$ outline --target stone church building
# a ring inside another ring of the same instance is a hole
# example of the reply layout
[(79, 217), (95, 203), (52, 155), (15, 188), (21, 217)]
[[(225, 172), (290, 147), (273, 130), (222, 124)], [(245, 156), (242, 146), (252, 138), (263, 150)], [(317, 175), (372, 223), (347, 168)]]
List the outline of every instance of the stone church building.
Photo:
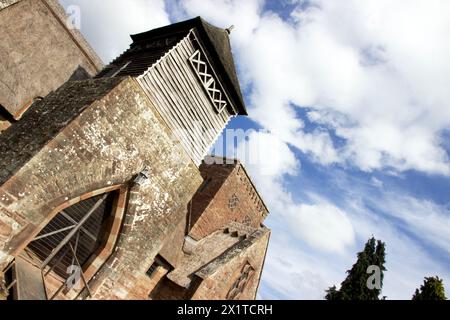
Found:
[(232, 118), (247, 115), (237, 76), (229, 40), (230, 30), (215, 27), (200, 18), (196, 18), (131, 36), (133, 44), (106, 67), (79, 32), (71, 26), (64, 10), (56, 0), (0, 0), (0, 299), (36, 300), (105, 299), (255, 299), (259, 284), (271, 231), (263, 225), (268, 210), (242, 164), (236, 159), (228, 159), (207, 155), (212, 146)]

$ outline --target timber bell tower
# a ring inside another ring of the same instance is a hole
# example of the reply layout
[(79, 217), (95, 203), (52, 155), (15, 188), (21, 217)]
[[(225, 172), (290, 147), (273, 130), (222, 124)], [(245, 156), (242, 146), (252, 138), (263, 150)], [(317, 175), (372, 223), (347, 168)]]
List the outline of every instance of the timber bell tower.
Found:
[(111, 63), (95, 78), (132, 76), (136, 78), (152, 101), (166, 123), (196, 165), (199, 165), (230, 119), (237, 115), (247, 115), (235, 69), (229, 38), (230, 30), (218, 28), (199, 17), (196, 18), (131, 36), (133, 42), (129, 49)]

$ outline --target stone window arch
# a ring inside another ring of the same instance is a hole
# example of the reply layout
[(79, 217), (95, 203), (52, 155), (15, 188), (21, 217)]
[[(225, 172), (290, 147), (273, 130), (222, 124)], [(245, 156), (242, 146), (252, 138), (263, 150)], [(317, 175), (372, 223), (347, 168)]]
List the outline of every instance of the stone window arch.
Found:
[[(35, 270), (39, 269), (42, 275), (42, 286), (38, 286), (44, 294), (46, 299), (75, 299), (82, 293), (91, 294), (88, 283), (100, 269), (113, 252), (117, 241), (124, 214), (128, 190), (126, 186), (114, 186), (88, 193), (66, 202), (58, 208), (56, 214), (52, 214), (43, 225), (16, 260), (29, 263), (28, 270)], [(16, 286), (15, 291), (20, 294), (22, 289)]]

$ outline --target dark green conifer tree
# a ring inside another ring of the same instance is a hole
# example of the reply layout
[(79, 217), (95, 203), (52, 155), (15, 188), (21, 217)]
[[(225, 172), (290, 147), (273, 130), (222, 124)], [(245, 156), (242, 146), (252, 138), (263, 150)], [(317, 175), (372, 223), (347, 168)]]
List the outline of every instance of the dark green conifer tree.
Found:
[[(384, 268), (385, 260), (385, 244), (373, 237), (368, 240), (363, 250), (357, 254), (357, 260), (350, 270), (347, 271), (348, 275), (346, 279), (341, 283), (341, 287), (338, 291), (335, 286), (329, 288), (325, 297), (328, 300), (379, 300), (379, 295), (380, 295), (383, 282), (383, 272), (387, 270)], [(368, 267), (375, 266), (379, 268), (379, 288), (376, 284), (375, 288), (368, 286), (368, 281), (371, 282), (374, 271)]]

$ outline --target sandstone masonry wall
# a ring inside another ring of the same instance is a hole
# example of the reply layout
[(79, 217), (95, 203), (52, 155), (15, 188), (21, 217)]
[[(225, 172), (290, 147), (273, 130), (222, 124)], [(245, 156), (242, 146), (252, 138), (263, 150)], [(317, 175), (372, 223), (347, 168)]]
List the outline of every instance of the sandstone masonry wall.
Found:
[[(7, 177), (0, 187), (0, 270), (4, 267), (40, 230), (62, 207), (80, 200), (80, 196), (93, 191), (117, 185), (129, 184), (133, 177), (147, 165), (150, 170), (150, 178), (143, 186), (130, 185), (131, 189), (125, 219), (117, 245), (117, 249), (91, 283), (96, 293), (94, 298), (110, 298), (127, 299), (135, 297), (133, 290), (136, 283), (145, 282), (145, 273), (156, 255), (161, 249), (166, 238), (186, 215), (187, 204), (202, 181), (199, 171), (178, 143), (170, 138), (170, 133), (151, 102), (133, 78), (89, 80), (69, 83), (53, 96), (53, 102), (71, 114), (60, 118), (60, 126), (46, 123), (44, 114), (41, 122), (37, 121), (35, 131), (51, 132), (43, 143), (41, 136), (36, 136), (32, 153), (23, 162), (21, 168), (15, 168), (14, 173), (6, 172), (3, 177)], [(76, 106), (76, 99), (69, 98), (72, 91), (92, 96), (83, 98), (87, 105), (71, 108), (72, 103)], [(4, 136), (12, 133), (7, 133), (0, 135), (0, 141), (10, 153), (16, 148), (4, 142)], [(13, 130), (19, 121), (8, 130)], [(0, 158), (7, 154), (2, 152)]]
[(258, 228), (268, 213), (267, 209), (260, 198), (242, 166), (239, 164), (225, 164), (221, 165), (215, 164), (210, 165), (203, 163), (200, 168), (202, 175), (205, 180), (212, 179), (204, 189), (197, 192), (192, 201), (191, 226), (189, 234), (192, 238), (198, 240), (217, 230), (233, 221), (239, 222), (252, 227)]
[(56, 0), (23, 0), (21, 1), (7, 1), (0, 5), (0, 64), (0, 103), (14, 118), (19, 119), (36, 97), (43, 97), (60, 86), (70, 78), (78, 68), (82, 68), (92, 76), (100, 71), (103, 65), (101, 61), (77, 30), (71, 29), (66, 25), (68, 20), (63, 9)]

